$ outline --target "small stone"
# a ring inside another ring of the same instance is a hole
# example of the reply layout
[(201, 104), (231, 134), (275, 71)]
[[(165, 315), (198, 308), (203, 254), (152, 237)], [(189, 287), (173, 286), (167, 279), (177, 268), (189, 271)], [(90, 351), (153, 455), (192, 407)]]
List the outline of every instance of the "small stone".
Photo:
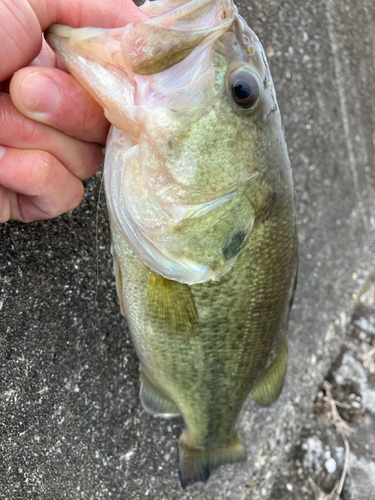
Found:
[(124, 459), (127, 461), (131, 460), (134, 456), (135, 454), (134, 450), (131, 450), (124, 455)]
[(331, 474), (335, 472), (336, 470), (336, 462), (332, 457), (325, 462), (325, 467), (327, 471)]
[(371, 325), (371, 324), (366, 318), (362, 317), (360, 319), (354, 322), (354, 324), (358, 326), (360, 329), (367, 333), (375, 333), (375, 327)]

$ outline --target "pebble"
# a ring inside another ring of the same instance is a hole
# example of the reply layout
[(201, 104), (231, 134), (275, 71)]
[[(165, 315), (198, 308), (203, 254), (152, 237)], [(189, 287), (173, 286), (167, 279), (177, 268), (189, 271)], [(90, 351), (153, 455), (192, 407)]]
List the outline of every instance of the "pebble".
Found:
[(335, 472), (336, 470), (336, 462), (332, 457), (325, 462), (325, 467), (327, 471), (331, 474)]

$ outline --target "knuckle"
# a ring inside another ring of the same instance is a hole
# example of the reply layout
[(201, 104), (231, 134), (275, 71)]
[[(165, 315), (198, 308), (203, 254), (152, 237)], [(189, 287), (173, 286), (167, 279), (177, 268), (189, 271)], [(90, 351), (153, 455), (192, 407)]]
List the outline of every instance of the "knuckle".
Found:
[(10, 202), (5, 187), (4, 187), (0, 185), (0, 223), (2, 223), (7, 222), (10, 218)]
[(91, 106), (87, 105), (83, 117), (83, 125), (85, 130), (90, 133), (98, 133), (103, 127), (103, 116), (102, 111), (97, 109), (94, 105)]
[(83, 185), (79, 180), (76, 184), (75, 188), (71, 193), (70, 197), (65, 201), (65, 205), (64, 212), (70, 211), (74, 209), (80, 204), (84, 194), (84, 187)]
[(10, 95), (0, 94), (0, 133), (2, 140), (11, 145), (25, 144), (26, 143), (31, 144), (48, 145), (50, 141), (50, 137), (45, 126), (29, 118), (18, 111), (12, 101)]
[(0, 120), (2, 132), (6, 131), (13, 126), (14, 122), (15, 115), (14, 108), (12, 104), (10, 96), (4, 93), (0, 95)]
[(38, 196), (44, 193), (49, 187), (53, 181), (52, 176), (54, 168), (53, 167), (54, 158), (47, 152), (39, 151), (34, 154), (29, 167), (29, 181), (35, 196)]
[(83, 197), (84, 191), (84, 187), (82, 183), (75, 178), (72, 186), (71, 183), (67, 183), (66, 188), (59, 192), (59, 194), (55, 200), (55, 202), (49, 206), (48, 213), (49, 218), (53, 218), (70, 211), (76, 208), (80, 203)]
[(103, 151), (101, 147), (97, 145), (91, 144), (89, 146), (87, 154), (85, 156), (85, 177), (83, 178), (88, 178), (95, 174), (100, 167), (103, 157)]
[(32, 120), (27, 119), (23, 119), (19, 122), (22, 129), (22, 137), (26, 140), (31, 143), (40, 143), (43, 135), (43, 129), (40, 124)]

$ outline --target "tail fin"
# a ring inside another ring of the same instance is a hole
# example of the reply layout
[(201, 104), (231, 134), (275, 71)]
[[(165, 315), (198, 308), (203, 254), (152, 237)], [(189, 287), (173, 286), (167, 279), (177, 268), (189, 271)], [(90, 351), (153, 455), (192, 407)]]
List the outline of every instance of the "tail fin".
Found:
[(180, 468), (179, 473), (182, 487), (185, 488), (189, 485), (199, 481), (206, 482), (210, 476), (211, 472), (222, 465), (246, 460), (246, 453), (243, 444), (242, 439), (237, 432), (235, 438), (231, 444), (225, 446), (212, 449), (197, 448), (193, 448), (187, 445), (184, 441), (184, 432), (180, 438), (179, 447), (179, 456)]

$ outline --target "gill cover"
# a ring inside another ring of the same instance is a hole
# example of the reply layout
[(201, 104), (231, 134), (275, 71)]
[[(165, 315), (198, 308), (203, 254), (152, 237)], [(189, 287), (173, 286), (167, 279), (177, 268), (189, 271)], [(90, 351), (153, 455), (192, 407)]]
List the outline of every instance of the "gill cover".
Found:
[[(47, 40), (71, 72), (104, 108), (106, 116), (113, 126), (108, 137), (104, 177), (108, 206), (112, 219), (132, 248), (152, 271), (166, 278), (189, 284), (218, 279), (231, 268), (249, 238), (256, 217), (254, 205), (248, 201), (247, 186), (260, 172), (234, 165), (234, 174), (213, 189), (195, 181), (202, 172), (202, 166), (197, 167), (197, 154), (185, 155), (184, 159), (176, 157), (176, 135), (183, 140), (184, 130), (191, 130), (201, 118), (211, 113), (217, 93), (213, 55), (226, 35), (234, 37), (233, 27), (242, 25), (232, 0), (192, 0), (186, 3), (181, 0), (166, 0), (155, 2), (147, 1), (141, 8), (150, 16), (150, 20), (116, 29), (87, 28), (75, 29), (55, 24), (48, 29)], [(250, 92), (243, 77), (234, 83), (232, 94), (250, 105), (258, 99), (253, 84)], [(263, 75), (253, 76), (253, 80), (259, 83), (259, 93)], [(222, 169), (220, 164), (203, 167), (209, 169)], [(238, 66), (246, 64), (235, 55)], [(259, 55), (260, 67), (263, 63)]]

